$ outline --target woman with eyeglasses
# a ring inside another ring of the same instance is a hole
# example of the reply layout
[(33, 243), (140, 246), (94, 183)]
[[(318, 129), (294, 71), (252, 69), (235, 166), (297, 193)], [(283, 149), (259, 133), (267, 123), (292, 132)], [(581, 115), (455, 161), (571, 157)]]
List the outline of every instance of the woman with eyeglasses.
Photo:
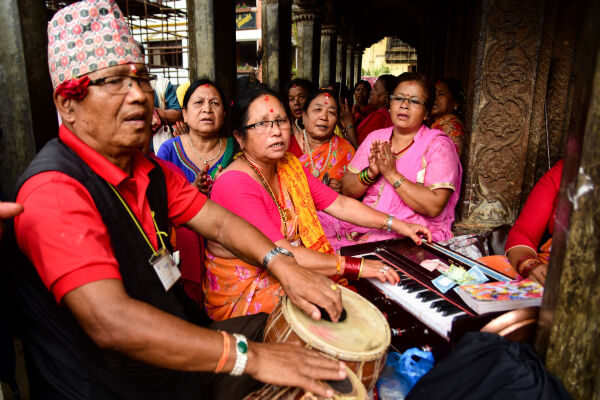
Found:
[[(266, 89), (252, 89), (235, 104), (232, 114), (234, 133), (243, 153), (223, 172), (213, 186), (212, 200), (247, 220), (279, 246), (287, 250), (277, 257), (293, 256), (300, 265), (328, 276), (354, 279), (372, 277), (395, 284), (399, 279), (397, 273), (378, 261), (334, 255), (317, 217), (317, 210), (321, 210), (339, 219), (374, 229), (392, 230), (410, 237), (419, 244), (421, 240), (419, 234), (430, 237), (428, 230), (421, 226), (407, 223), (372, 209), (355, 200), (338, 194), (315, 177), (287, 150), (291, 134), (291, 123), (282, 103), (273, 92)], [(212, 319), (221, 320), (243, 315), (272, 311), (279, 301), (284, 289), (269, 271), (247, 263), (214, 242), (208, 242), (206, 256), (206, 276), (204, 280), (205, 309)], [(332, 98), (324, 95), (316, 96), (326, 103)], [(332, 280), (332, 291), (337, 289)]]
[[(431, 232), (434, 241), (452, 238), (451, 226), (454, 220), (454, 210), (459, 197), (462, 170), (454, 144), (447, 135), (440, 131), (428, 128), (424, 123), (432, 107), (435, 93), (433, 86), (421, 73), (408, 72), (400, 75), (390, 97), (390, 112), (393, 123), (392, 127), (372, 132), (359, 147), (342, 181), (342, 193), (355, 199), (363, 196), (363, 203), (379, 211), (392, 215), (397, 219), (427, 226)], [(369, 229), (341, 222), (335, 237), (330, 239), (336, 248), (347, 245), (399, 237), (397, 233)]]

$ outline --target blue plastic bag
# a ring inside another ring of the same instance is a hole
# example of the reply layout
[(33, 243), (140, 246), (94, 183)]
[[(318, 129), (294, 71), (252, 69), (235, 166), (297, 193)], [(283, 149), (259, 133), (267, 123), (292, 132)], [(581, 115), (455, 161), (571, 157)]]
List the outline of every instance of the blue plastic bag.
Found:
[(396, 352), (390, 352), (387, 357), (386, 366), (380, 378), (377, 383), (377, 389), (380, 400), (401, 400), (408, 394), (417, 381), (433, 367), (434, 359), (431, 352), (415, 348), (407, 349), (402, 355)]

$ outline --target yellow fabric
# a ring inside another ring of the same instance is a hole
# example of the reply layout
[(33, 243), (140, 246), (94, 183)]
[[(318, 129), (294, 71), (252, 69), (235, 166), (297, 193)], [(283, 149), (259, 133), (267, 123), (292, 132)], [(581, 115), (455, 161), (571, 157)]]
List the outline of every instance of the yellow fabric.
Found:
[(287, 188), (289, 194), (295, 207), (295, 211), (299, 216), (299, 234), (305, 247), (324, 253), (333, 254), (333, 250), (328, 240), (318, 219), (316, 210), (304, 171), (300, 162), (292, 153), (288, 153), (278, 162), (277, 167), (278, 173), (283, 187)]
[(188, 81), (178, 86), (176, 90), (176, 94), (180, 107), (184, 108), (183, 107), (183, 100), (186, 92), (190, 85), (190, 81)]

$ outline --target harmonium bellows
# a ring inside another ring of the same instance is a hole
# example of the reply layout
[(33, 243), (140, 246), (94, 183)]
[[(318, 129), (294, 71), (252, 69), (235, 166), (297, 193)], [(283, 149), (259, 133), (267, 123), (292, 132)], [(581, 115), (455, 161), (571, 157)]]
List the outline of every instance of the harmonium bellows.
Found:
[(497, 312), (478, 315), (462, 301), (458, 294), (451, 290), (443, 293), (431, 282), (441, 274), (438, 270), (430, 271), (420, 265), (425, 260), (436, 259), (448, 264), (454, 264), (468, 270), (475, 265), (491, 281), (506, 281), (508, 277), (460, 254), (433, 243), (424, 242), (420, 247), (411, 240), (406, 238), (354, 245), (341, 248), (341, 255), (363, 257), (378, 259), (395, 268), (401, 277), (401, 282), (397, 285), (382, 283), (376, 279), (361, 279), (356, 285), (359, 293), (372, 302), (386, 317), (392, 331), (392, 347), (394, 351), (402, 352), (411, 347), (427, 347), (432, 350), (436, 359), (441, 359), (451, 351), (452, 347), (466, 332), (479, 330), (488, 322), (504, 312)]

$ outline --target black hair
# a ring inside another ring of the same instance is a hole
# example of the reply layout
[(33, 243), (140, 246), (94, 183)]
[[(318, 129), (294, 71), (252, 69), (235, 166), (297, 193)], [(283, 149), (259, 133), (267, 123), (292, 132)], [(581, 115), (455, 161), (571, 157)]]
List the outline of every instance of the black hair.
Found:
[(421, 86), (425, 93), (426, 98), (425, 101), (425, 108), (428, 115), (431, 111), (435, 98), (435, 87), (427, 77), (423, 74), (419, 72), (405, 72), (398, 76), (394, 85), (394, 88), (390, 91), (390, 95), (394, 93), (392, 92), (398, 87), (400, 83), (410, 81), (416, 82)]
[(333, 90), (323, 88), (309, 94), (307, 98), (303, 108), (304, 112), (307, 112), (309, 106), (312, 101), (318, 96), (326, 93), (330, 95), (333, 99), (335, 102), (337, 107), (338, 113), (339, 115), (339, 102)]
[(437, 81), (446, 85), (451, 96), (457, 105), (456, 110), (451, 111), (456, 115), (460, 116), (462, 115), (465, 103), (465, 96), (463, 88), (461, 83), (458, 79), (450, 78), (443, 78)]
[(245, 139), (246, 135), (246, 125), (248, 125), (249, 116), (248, 113), (250, 105), (258, 98), (264, 96), (272, 96), (278, 100), (282, 105), (285, 104), (277, 93), (265, 87), (258, 87), (256, 88), (250, 88), (243, 93), (234, 104), (232, 108), (230, 120), (232, 128), (236, 131)]
[(288, 94), (290, 89), (295, 86), (299, 86), (303, 88), (308, 92), (306, 93), (310, 93), (314, 91), (314, 86), (312, 82), (308, 80), (299, 78), (298, 78), (291, 80), (286, 87), (285, 96), (287, 97)]
[(347, 100), (349, 105), (352, 106), (353, 101), (353, 97), (350, 93), (347, 86), (343, 83), (338, 82), (334, 82), (329, 85), (330, 89), (333, 95), (338, 102), (338, 106), (344, 99)]
[(367, 87), (367, 91), (370, 93), (372, 89), (372, 87), (369, 81), (363, 80), (358, 80), (354, 86), (352, 93), (354, 93), (359, 85), (364, 85)]
[(206, 78), (200, 78), (202, 79), (197, 79), (192, 82), (186, 91), (183, 100), (182, 108), (187, 108), (187, 105), (191, 96), (195, 91), (199, 87), (203, 85), (210, 85), (214, 87), (217, 91), (226, 112), (229, 108), (229, 104), (224, 94), (224, 93), (218, 85), (212, 81)]

